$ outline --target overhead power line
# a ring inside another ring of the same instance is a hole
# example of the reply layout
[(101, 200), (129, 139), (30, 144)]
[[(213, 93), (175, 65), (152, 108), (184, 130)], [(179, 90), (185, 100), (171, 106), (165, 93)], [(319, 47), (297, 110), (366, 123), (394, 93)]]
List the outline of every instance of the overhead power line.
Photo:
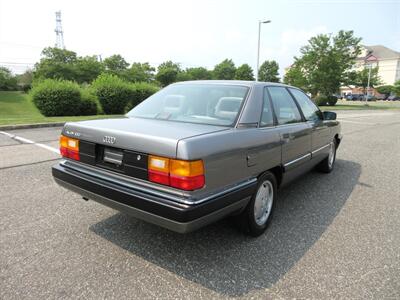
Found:
[(7, 65), (33, 65), (36, 63), (21, 62), (1, 62), (0, 60), (0, 64)]

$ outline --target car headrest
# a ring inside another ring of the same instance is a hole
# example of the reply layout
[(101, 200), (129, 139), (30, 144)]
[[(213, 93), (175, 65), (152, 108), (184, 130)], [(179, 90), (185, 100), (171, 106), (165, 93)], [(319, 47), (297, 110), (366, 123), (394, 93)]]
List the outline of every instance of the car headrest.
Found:
[(182, 110), (184, 101), (185, 100), (185, 96), (181, 95), (167, 95), (164, 99), (164, 112), (173, 113), (179, 112)]
[(220, 118), (233, 120), (236, 116), (240, 108), (241, 102), (242, 102), (242, 98), (236, 97), (221, 97), (218, 101), (215, 110), (215, 115)]

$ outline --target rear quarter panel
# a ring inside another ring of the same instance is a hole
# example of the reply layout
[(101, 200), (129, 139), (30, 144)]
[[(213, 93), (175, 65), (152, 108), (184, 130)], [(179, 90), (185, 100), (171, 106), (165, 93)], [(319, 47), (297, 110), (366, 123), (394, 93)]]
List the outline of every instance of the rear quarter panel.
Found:
[(205, 167), (205, 172), (206, 184), (203, 189), (192, 192), (191, 196), (196, 197), (205, 197), (232, 187), (249, 179), (256, 177), (264, 171), (281, 164), (281, 145), (279, 131), (271, 126), (270, 128), (251, 128), (245, 129), (233, 128), (226, 131), (203, 135), (181, 140), (178, 142), (177, 153), (177, 158), (188, 160), (203, 159)]

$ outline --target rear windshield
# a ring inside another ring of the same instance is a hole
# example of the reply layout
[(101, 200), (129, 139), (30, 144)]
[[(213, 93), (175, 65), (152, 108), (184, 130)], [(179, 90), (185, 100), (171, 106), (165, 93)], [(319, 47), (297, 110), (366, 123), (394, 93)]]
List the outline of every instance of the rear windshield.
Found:
[(249, 88), (242, 86), (211, 84), (175, 84), (165, 88), (150, 97), (131, 110), (127, 115), (129, 117), (135, 117), (194, 123), (215, 125), (230, 126), (234, 123), (238, 115)]

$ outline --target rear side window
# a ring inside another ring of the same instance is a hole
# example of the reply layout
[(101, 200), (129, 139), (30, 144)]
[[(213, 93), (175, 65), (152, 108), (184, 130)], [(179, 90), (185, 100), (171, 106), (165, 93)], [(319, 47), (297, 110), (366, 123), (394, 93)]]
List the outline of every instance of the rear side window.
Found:
[(285, 88), (281, 87), (268, 87), (268, 90), (271, 96), (273, 106), (279, 125), (294, 123), (301, 122), (302, 120), (300, 113), (292, 97), (289, 92)]
[(272, 110), (271, 105), (266, 88), (264, 90), (263, 104), (263, 108), (262, 110), (260, 126), (263, 127), (270, 126), (274, 123)]
[(302, 111), (304, 116), (307, 121), (313, 121), (322, 120), (323, 118), (321, 111), (318, 108), (309, 98), (309, 97), (299, 90), (290, 88), (290, 91), (293, 95), (297, 101)]

